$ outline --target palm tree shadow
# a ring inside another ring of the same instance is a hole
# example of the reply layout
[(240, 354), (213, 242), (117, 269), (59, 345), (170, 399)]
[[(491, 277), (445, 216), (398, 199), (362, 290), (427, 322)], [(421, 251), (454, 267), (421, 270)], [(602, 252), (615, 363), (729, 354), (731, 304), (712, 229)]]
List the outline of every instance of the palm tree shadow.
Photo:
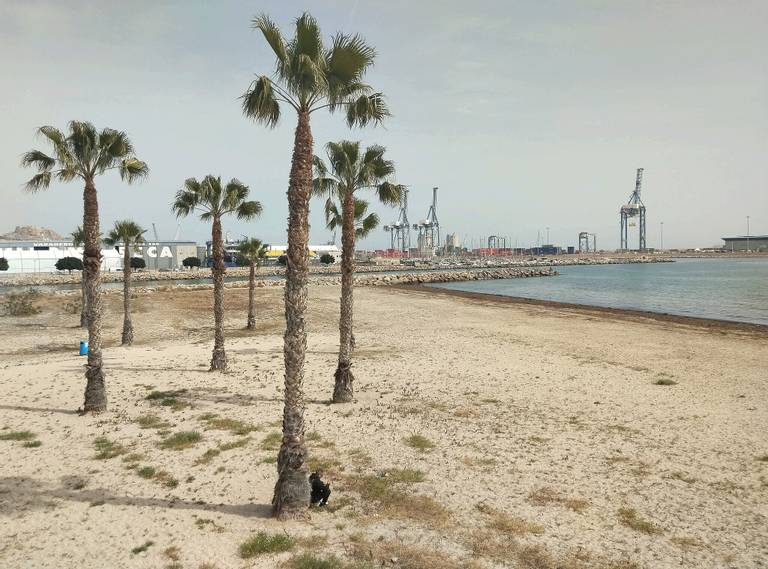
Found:
[(199, 368), (185, 368), (169, 366), (148, 366), (120, 365), (108, 364), (108, 368), (122, 371), (151, 372), (157, 372), (161, 371), (170, 372), (183, 372), (187, 373), (192, 372), (209, 374), (209, 369), (201, 367)]
[[(191, 390), (189, 399), (196, 402), (200, 401), (217, 404), (226, 404), (242, 406), (247, 406), (257, 402), (283, 403), (285, 399), (281, 396), (270, 397), (249, 395), (237, 393), (229, 393), (223, 394), (219, 389), (215, 388), (198, 387)], [(331, 404), (330, 399), (305, 399), (306, 404), (322, 405), (326, 406)]]
[(76, 502), (86, 503), (94, 507), (106, 504), (116, 506), (132, 506), (140, 508), (160, 508), (214, 512), (252, 518), (270, 519), (273, 508), (268, 504), (213, 504), (200, 501), (187, 501), (179, 499), (168, 499), (117, 495), (106, 489), (100, 488), (78, 490), (68, 486), (65, 476), (62, 487), (52, 489), (46, 488), (41, 481), (30, 477), (20, 476), (0, 477), (0, 493), (4, 498), (0, 503), (0, 515), (4, 515), (24, 509), (40, 509), (50, 507), (51, 501), (57, 499)]
[(78, 414), (78, 410), (73, 410), (54, 408), (36, 407), (24, 406), (4, 405), (0, 405), (0, 409), (22, 411), (37, 412), (56, 413), (74, 415)]

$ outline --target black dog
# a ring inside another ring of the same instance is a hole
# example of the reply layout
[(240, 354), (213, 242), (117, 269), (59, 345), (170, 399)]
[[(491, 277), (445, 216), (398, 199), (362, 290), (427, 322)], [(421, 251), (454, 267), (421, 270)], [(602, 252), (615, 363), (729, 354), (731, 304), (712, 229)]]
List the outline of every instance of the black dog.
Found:
[(315, 472), (308, 477), (311, 484), (311, 505), (318, 506), (325, 506), (331, 493), (330, 485), (325, 483), (321, 479), (321, 473)]

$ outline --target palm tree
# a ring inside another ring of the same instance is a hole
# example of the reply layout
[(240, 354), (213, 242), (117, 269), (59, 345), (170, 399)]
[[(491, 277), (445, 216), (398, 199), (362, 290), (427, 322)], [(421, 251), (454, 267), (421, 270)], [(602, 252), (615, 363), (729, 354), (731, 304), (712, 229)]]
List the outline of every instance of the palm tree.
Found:
[(85, 283), (89, 349), (85, 376), (87, 380), (83, 413), (106, 411), (107, 399), (102, 354), (101, 327), (102, 313), (100, 269), (101, 261), (101, 247), (98, 204), (95, 177), (116, 169), (124, 181), (131, 183), (147, 176), (149, 170), (146, 163), (136, 158), (132, 144), (126, 133), (108, 128), (98, 131), (90, 122), (70, 121), (68, 135), (51, 126), (43, 126), (37, 130), (53, 147), (53, 157), (34, 149), (22, 156), (22, 166), (34, 166), (38, 172), (26, 184), (25, 189), (32, 192), (48, 189), (52, 180), (67, 182), (79, 179), (84, 183), (84, 205), (83, 228), (84, 235), (83, 274)]
[(222, 185), (221, 178), (208, 175), (201, 182), (192, 177), (186, 180), (183, 188), (177, 192), (175, 201), (172, 207), (177, 216), (184, 217), (198, 211), (202, 221), (212, 221), (212, 244), (214, 295), (214, 345), (210, 368), (210, 371), (219, 370), (225, 372), (227, 365), (224, 343), (223, 327), (224, 319), (224, 277), (225, 273), (224, 256), (224, 245), (222, 235), (222, 216), (235, 213), (239, 219), (248, 220), (260, 216), (262, 209), (261, 203), (247, 200), (249, 188), (236, 179), (232, 179), (226, 186)]
[[(366, 216), (369, 203), (361, 199), (355, 198), (354, 202), (355, 238), (362, 239), (368, 236), (379, 224), (379, 218), (376, 213), (372, 213)], [(334, 243), (335, 241), (335, 232), (337, 228), (342, 226), (342, 214), (338, 205), (330, 199), (326, 201), (325, 209), (326, 223), (328, 229), (334, 231)], [(351, 322), (350, 325), (350, 353), (356, 349), (356, 341)]]
[(124, 345), (132, 345), (134, 336), (130, 313), (130, 303), (131, 297), (130, 293), (131, 277), (132, 272), (131, 267), (131, 258), (130, 247), (144, 242), (143, 235), (147, 230), (141, 228), (138, 224), (131, 220), (124, 220), (122, 221), (116, 221), (114, 227), (104, 240), (105, 244), (113, 247), (121, 243), (123, 247), (123, 275), (124, 297), (124, 319), (121, 344)]
[(250, 269), (249, 274), (249, 296), (247, 322), (246, 328), (250, 330), (255, 329), (255, 305), (254, 301), (255, 279), (255, 271), (257, 267), (260, 267), (268, 250), (268, 245), (255, 238), (250, 238), (240, 243), (238, 250), (241, 261), (248, 263)]
[(355, 239), (357, 231), (355, 225), (355, 191), (374, 188), (381, 203), (393, 205), (399, 203), (402, 187), (386, 181), (394, 174), (394, 163), (384, 158), (385, 148), (374, 144), (361, 152), (360, 142), (340, 141), (327, 144), (327, 153), (330, 170), (319, 156), (313, 159), (315, 176), (313, 183), (313, 194), (320, 196), (327, 196), (326, 215), (333, 212), (335, 205), (331, 200), (335, 197), (341, 205), (342, 244), (340, 320), (340, 346), (332, 402), (351, 402), (354, 396), (353, 385), (354, 378), (351, 367), (353, 306), (353, 284)]
[[(81, 304), (80, 327), (85, 329), (87, 326), (87, 304), (84, 271), (81, 271)], [(73, 246), (78, 248), (83, 246), (85, 237), (84, 236), (84, 232), (81, 226), (77, 226), (71, 235)]]
[(252, 82), (243, 97), (242, 107), (245, 115), (269, 127), (274, 127), (280, 118), (281, 107), (287, 105), (297, 113), (297, 119), (288, 189), (288, 242), (285, 296), (286, 329), (284, 334), (285, 396), (283, 419), (283, 436), (277, 462), (278, 477), (273, 498), (273, 515), (280, 519), (302, 519), (308, 516), (310, 490), (306, 467), (307, 453), (304, 438), (304, 403), (302, 389), (306, 348), (305, 314), (307, 299), (309, 226), (308, 222), (309, 200), (311, 191), (313, 142), (310, 124), (311, 113), (325, 109), (331, 112), (344, 110), (348, 126), (363, 126), (369, 123), (376, 124), (389, 114), (381, 93), (377, 93), (363, 81), (366, 72), (373, 64), (376, 53), (359, 35), (335, 34), (329, 47), (324, 45), (317, 21), (307, 13), (296, 19), (294, 37), (286, 41), (276, 24), (263, 14), (252, 21), (253, 28), (260, 30), (276, 57), (276, 69), (272, 77), (262, 75)]

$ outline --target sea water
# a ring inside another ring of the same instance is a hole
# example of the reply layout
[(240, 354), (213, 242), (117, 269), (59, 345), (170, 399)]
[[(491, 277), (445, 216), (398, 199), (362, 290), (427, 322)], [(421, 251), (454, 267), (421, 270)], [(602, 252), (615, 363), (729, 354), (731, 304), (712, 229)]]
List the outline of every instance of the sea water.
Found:
[(632, 309), (677, 315), (762, 324), (768, 325), (768, 257), (749, 258), (679, 259), (672, 263), (563, 266), (556, 268), (560, 275), (549, 278), (529, 278), (445, 283), (429, 285), (446, 289), (614, 308)]

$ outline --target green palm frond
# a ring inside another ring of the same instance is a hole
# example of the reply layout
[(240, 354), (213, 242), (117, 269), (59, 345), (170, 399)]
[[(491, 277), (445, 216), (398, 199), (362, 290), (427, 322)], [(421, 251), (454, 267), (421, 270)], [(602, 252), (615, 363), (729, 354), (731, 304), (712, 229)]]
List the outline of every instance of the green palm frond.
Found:
[(347, 105), (347, 114), (346, 112), (347, 123), (349, 127), (357, 126), (363, 127), (371, 123), (375, 125), (380, 123), (391, 114), (381, 93), (374, 93), (370, 95), (362, 95)]
[[(278, 123), (280, 116), (280, 106), (271, 79), (265, 76), (262, 76), (253, 82), (242, 98), (242, 108), (245, 115), (269, 127), (273, 127)], [(294, 103), (281, 96), (282, 100), (294, 106)]]
[(83, 245), (85, 241), (85, 234), (82, 226), (77, 226), (71, 234), (71, 238), (74, 246), (79, 247)]
[(376, 187), (377, 197), (380, 202), (391, 206), (395, 206), (399, 204), (406, 186), (399, 184), (395, 184), (388, 182), (384, 182)]
[(141, 243), (144, 242), (144, 234), (147, 230), (140, 227), (137, 223), (132, 220), (121, 220), (115, 222), (114, 226), (104, 239), (104, 243), (109, 246), (115, 246), (119, 244), (128, 245)]
[(29, 192), (33, 193), (42, 190), (47, 189), (50, 185), (52, 174), (49, 170), (35, 175), (24, 185), (24, 189)]
[(252, 20), (252, 28), (261, 31), (265, 39), (272, 49), (277, 59), (278, 66), (284, 65), (287, 58), (286, 46), (285, 41), (277, 25), (264, 13)]
[(270, 127), (274, 127), (280, 115), (280, 104), (290, 104), (298, 113), (311, 113), (325, 108), (332, 113), (338, 110), (345, 110), (350, 126), (363, 126), (380, 122), (390, 114), (382, 95), (364, 82), (365, 75), (374, 63), (376, 52), (361, 36), (340, 33), (335, 35), (328, 46), (324, 44), (320, 26), (310, 14), (304, 13), (296, 20), (292, 38), (286, 39), (272, 20), (263, 14), (253, 19), (251, 27), (260, 31), (276, 57), (275, 72), (271, 77), (261, 76), (252, 83), (242, 98), (242, 109), (245, 115)]
[(379, 224), (379, 218), (376, 213), (372, 213), (364, 218), (360, 224), (356, 229), (356, 238), (364, 238), (368, 236)]
[(191, 177), (184, 181), (184, 186), (176, 194), (172, 209), (178, 217), (187, 217), (197, 210), (200, 214), (200, 219), (206, 221), (221, 217), (227, 214), (234, 213), (241, 219), (247, 220), (259, 216), (262, 211), (262, 205), (257, 201), (248, 201), (249, 187), (234, 178), (223, 187), (220, 177), (208, 175), (201, 181)]
[(66, 136), (59, 130), (51, 126), (43, 126), (38, 129), (38, 134), (44, 137), (53, 147), (53, 156), (38, 150), (33, 150), (24, 154), (21, 161), (22, 166), (36, 168), (39, 174), (31, 179), (25, 186), (28, 191), (35, 191), (47, 188), (53, 178), (62, 182), (69, 182), (79, 177), (85, 180), (92, 179), (108, 170), (118, 169), (122, 179), (130, 183), (149, 174), (146, 164), (133, 156), (134, 150), (132, 143), (124, 132), (105, 127), (100, 133), (91, 123), (83, 121), (70, 121), (69, 132)]
[(238, 251), (239, 255), (249, 262), (253, 262), (260, 265), (263, 258), (266, 256), (269, 246), (256, 238), (249, 238), (240, 243), (238, 247)]

